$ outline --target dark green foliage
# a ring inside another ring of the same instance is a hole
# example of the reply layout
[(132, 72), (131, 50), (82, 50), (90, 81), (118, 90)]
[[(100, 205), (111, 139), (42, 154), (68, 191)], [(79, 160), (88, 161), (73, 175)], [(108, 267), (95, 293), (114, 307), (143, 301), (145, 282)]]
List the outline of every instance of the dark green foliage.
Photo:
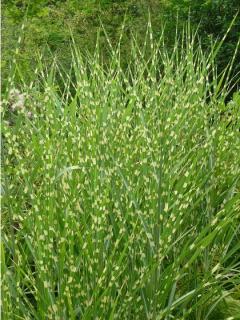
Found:
[[(240, 36), (240, 4), (239, 0), (215, 0), (211, 1), (207, 0), (188, 0), (184, 1), (180, 0), (167, 1), (173, 5), (169, 7), (169, 11), (174, 12), (178, 11), (180, 21), (185, 21), (190, 14), (191, 22), (198, 27), (198, 29), (205, 51), (210, 47), (212, 41), (223, 38), (227, 34), (226, 38), (221, 48), (217, 58), (217, 65), (220, 73), (224, 69), (229, 62), (229, 59), (234, 55)], [(236, 62), (232, 71), (232, 78), (240, 72), (240, 51), (239, 49), (235, 57)], [(240, 86), (239, 80), (235, 79), (238, 82), (234, 88), (236, 90)], [(235, 16), (236, 17), (230, 30), (228, 30)]]

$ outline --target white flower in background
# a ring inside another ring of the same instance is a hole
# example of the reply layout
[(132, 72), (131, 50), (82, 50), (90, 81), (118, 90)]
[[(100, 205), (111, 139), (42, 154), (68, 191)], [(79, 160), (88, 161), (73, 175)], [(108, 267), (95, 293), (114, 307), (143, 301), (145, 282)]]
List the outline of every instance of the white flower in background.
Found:
[(11, 105), (11, 109), (12, 111), (19, 110), (23, 110), (24, 108), (25, 98), (25, 94), (20, 92), (19, 90), (14, 88), (15, 89), (11, 89), (9, 95)]
[(17, 89), (14, 88), (10, 90), (9, 95), (10, 99), (15, 99), (19, 94), (20, 96), (20, 91)]
[(33, 113), (29, 111), (28, 113), (27, 111), (27, 117), (30, 119), (34, 118), (33, 117)]

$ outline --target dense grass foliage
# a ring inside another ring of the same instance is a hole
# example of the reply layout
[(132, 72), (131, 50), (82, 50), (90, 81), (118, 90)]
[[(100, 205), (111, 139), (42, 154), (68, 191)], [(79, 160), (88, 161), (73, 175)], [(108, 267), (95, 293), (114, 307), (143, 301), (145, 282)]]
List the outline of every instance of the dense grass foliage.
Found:
[[(57, 62), (53, 62), (51, 70), (45, 73), (44, 62), (40, 60), (35, 81), (29, 85), (24, 83), (15, 89), (14, 78), (3, 102), (2, 175), (3, 210), (2, 227), (2, 319), (154, 319), (239, 319), (240, 304), (239, 179), (239, 157), (240, 145), (239, 126), (240, 96), (236, 93), (231, 103), (223, 104), (229, 88), (221, 79), (227, 79), (228, 70), (217, 79), (214, 60), (218, 47), (213, 48), (212, 53), (206, 57), (193, 37), (188, 32), (181, 42), (177, 41), (171, 53), (164, 48), (164, 37), (155, 43), (149, 30), (145, 45), (140, 49), (133, 38), (128, 69), (121, 70), (119, 47), (111, 50), (111, 62), (107, 70), (102, 65), (97, 48), (93, 56), (83, 57), (74, 45), (71, 68), (66, 75)], [(64, 83), (64, 91), (60, 91), (56, 84), (59, 76)], [(151, 59), (145, 60), (146, 47), (151, 48)]]

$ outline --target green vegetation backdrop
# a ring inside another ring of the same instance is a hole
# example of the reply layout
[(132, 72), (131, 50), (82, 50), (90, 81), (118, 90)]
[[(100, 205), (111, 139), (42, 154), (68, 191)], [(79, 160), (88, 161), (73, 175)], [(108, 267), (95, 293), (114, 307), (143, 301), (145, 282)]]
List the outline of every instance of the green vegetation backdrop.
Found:
[[(125, 0), (121, 1), (107, 0), (103, 1), (89, 0), (62, 0), (58, 1), (44, 0), (9, 0), (2, 3), (2, 83), (4, 89), (9, 72), (10, 66), (17, 49), (20, 49), (17, 55), (18, 63), (25, 76), (31, 77), (32, 71), (35, 67), (38, 54), (43, 53), (45, 61), (52, 61), (52, 53), (56, 54), (64, 67), (69, 66), (71, 55), (69, 48), (72, 33), (77, 44), (84, 50), (93, 51), (101, 21), (104, 26), (112, 43), (117, 43), (121, 30), (121, 26), (125, 18), (125, 29), (122, 41), (122, 64), (127, 63), (130, 51), (129, 44), (129, 38), (132, 31), (139, 36), (139, 41), (145, 32), (148, 19), (150, 12), (154, 36), (158, 37), (164, 25), (168, 36), (168, 44), (170, 48), (174, 41), (176, 25), (180, 28), (185, 23), (189, 16), (193, 26), (198, 27), (204, 49), (209, 48), (211, 42), (223, 36), (226, 32), (233, 18), (239, 12), (240, 4), (238, 0), (184, 0)], [(240, 34), (240, 19), (238, 15), (222, 47), (218, 57), (218, 67), (220, 71), (225, 67), (234, 53)], [(103, 48), (103, 56), (106, 61), (108, 58), (103, 31), (98, 35)], [(240, 70), (240, 65), (236, 63), (233, 69), (233, 76)], [(240, 61), (239, 52), (236, 61)], [(21, 43), (17, 42), (21, 35)], [(21, 28), (24, 23), (24, 33)]]

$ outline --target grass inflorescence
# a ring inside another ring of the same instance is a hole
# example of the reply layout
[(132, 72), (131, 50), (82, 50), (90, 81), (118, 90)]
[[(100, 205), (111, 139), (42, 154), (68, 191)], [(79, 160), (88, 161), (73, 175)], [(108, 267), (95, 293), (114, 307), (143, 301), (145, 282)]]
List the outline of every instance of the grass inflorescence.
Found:
[[(214, 59), (219, 46), (215, 45), (206, 57), (195, 36), (187, 32), (170, 52), (164, 48), (164, 36), (156, 43), (149, 30), (145, 45), (141, 49), (133, 38), (128, 69), (122, 69), (120, 47), (110, 48), (112, 57), (108, 66), (103, 66), (98, 48), (94, 55), (83, 56), (73, 44), (72, 67), (66, 73), (56, 61), (46, 73), (41, 60), (36, 73), (36, 80), (29, 86), (24, 83), (15, 90), (13, 80), (3, 102), (2, 119), (2, 260), (2, 319), (151, 319), (155, 320), (168, 319), (238, 319), (240, 290), (239, 201), (239, 153), (240, 149), (239, 120), (240, 97), (237, 93), (229, 104), (224, 103), (231, 83), (226, 82), (228, 69), (221, 76), (217, 75)], [(57, 79), (61, 79), (62, 86), (59, 88)]]

